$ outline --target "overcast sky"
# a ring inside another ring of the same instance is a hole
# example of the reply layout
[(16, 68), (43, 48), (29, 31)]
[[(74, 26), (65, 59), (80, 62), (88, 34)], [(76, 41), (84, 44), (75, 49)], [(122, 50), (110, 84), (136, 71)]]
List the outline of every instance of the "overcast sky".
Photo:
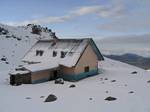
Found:
[(55, 31), (57, 35), (64, 37), (71, 37), (75, 36), (75, 37), (79, 36), (97, 37), (97, 38), (110, 36), (123, 35), (145, 34), (149, 34), (150, 30), (150, 0), (0, 0), (0, 23), (12, 25), (24, 25), (30, 23), (39, 24), (50, 28)]

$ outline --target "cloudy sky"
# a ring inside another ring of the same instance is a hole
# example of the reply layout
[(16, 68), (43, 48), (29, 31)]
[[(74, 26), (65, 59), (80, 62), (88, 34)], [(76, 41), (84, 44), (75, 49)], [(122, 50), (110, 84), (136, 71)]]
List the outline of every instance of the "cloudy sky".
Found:
[(50, 28), (55, 31), (56, 31), (57, 35), (64, 37), (83, 37), (81, 36), (95, 37), (99, 38), (102, 37), (122, 35), (145, 34), (149, 34), (150, 30), (150, 0), (81, 0), (27, 0), (0, 0), (0, 23), (12, 25), (24, 25), (30, 23), (39, 24)]

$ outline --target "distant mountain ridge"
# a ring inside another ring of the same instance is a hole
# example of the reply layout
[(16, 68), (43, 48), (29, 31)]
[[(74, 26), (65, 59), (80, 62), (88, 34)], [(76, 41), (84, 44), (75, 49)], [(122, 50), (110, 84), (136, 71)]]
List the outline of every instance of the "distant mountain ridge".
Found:
[(150, 57), (150, 34), (146, 34), (144, 35), (137, 35), (125, 36), (109, 37), (101, 39), (97, 39), (96, 42), (97, 46), (101, 49), (102, 53), (108, 55), (120, 55), (128, 53), (135, 54), (145, 57)]
[(116, 60), (126, 63), (139, 67), (147, 70), (150, 69), (150, 58), (146, 58), (135, 54), (127, 53), (128, 54), (118, 55), (103, 55), (106, 57)]

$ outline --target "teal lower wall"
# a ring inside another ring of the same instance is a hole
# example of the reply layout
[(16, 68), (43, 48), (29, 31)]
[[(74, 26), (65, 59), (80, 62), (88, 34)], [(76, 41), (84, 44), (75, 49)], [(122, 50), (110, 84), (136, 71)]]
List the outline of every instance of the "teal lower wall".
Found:
[(65, 74), (60, 77), (64, 79), (64, 80), (73, 81), (77, 81), (87, 77), (97, 75), (98, 74), (98, 70), (97, 69), (95, 70), (90, 70), (89, 72), (85, 72), (77, 74), (69, 74), (65, 75)]
[(41, 78), (43, 79), (36, 80), (32, 80), (32, 84), (42, 83), (50, 80), (48, 79), (50, 78)]
[[(65, 74), (60, 76), (60, 78), (63, 78), (64, 80), (71, 81), (77, 81), (87, 77), (97, 75), (99, 73), (97, 69), (93, 70), (88, 71), (90, 72), (84, 72), (77, 74)], [(49, 81), (49, 78), (41, 78), (43, 79), (36, 80), (32, 80), (32, 84), (35, 84), (44, 82)]]

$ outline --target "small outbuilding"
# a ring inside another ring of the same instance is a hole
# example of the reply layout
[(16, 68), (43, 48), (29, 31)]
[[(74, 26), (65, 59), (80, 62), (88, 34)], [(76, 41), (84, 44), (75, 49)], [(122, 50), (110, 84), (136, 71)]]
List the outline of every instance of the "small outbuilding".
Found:
[(19, 69), (14, 70), (16, 71), (10, 72), (10, 84), (15, 85), (21, 84), (24, 83), (38, 83), (56, 79), (57, 78), (63, 78), (64, 80), (73, 81), (77, 81), (86, 77), (96, 75), (98, 74), (98, 62), (104, 60), (104, 59), (92, 38), (86, 38), (82, 39), (63, 39), (43, 40), (39, 40), (26, 54), (22, 60), (25, 64)]

